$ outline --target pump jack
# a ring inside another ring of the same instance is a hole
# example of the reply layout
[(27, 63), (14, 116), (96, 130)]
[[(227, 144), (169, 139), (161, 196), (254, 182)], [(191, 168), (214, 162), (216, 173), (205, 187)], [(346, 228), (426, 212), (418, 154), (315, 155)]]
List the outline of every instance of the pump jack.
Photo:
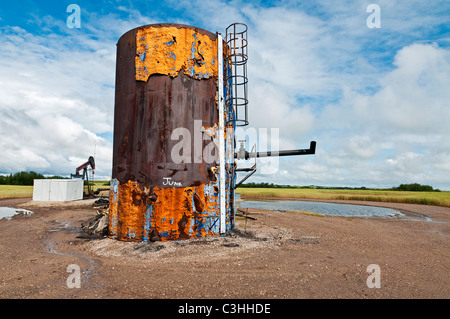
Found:
[[(76, 172), (75, 174), (71, 174), (71, 178), (82, 178), (82, 179), (87, 181), (88, 189), (88, 196), (90, 196), (94, 195), (94, 194), (89, 183), (89, 180), (87, 170), (89, 166), (93, 169), (95, 169), (95, 164), (94, 157), (90, 156), (88, 160), (88, 161), (81, 165), (76, 168)], [(81, 176), (80, 171), (83, 170), (83, 174)]]

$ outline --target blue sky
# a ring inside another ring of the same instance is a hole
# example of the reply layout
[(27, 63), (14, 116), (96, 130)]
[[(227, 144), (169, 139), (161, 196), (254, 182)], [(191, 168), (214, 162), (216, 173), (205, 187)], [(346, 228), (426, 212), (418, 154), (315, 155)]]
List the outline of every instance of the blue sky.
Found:
[[(315, 156), (285, 157), (275, 162), (261, 162), (251, 181), (303, 185), (389, 187), (416, 182), (442, 189), (450, 189), (450, 89), (450, 1), (219, 1), (71, 1), (12, 1), (0, 4), (0, 146), (3, 154), (0, 159), (0, 173), (32, 170), (46, 174), (68, 175), (95, 152), (98, 178), (109, 178), (111, 173), (116, 44), (119, 37), (130, 29), (146, 24), (167, 22), (193, 25), (214, 32), (223, 32), (230, 23), (241, 22), (248, 24), (249, 48), (249, 113), (250, 127), (261, 133), (259, 144), (263, 145), (264, 129), (278, 131), (280, 149), (306, 148), (311, 140), (317, 140), (317, 152)], [(66, 7), (73, 3), (81, 7), (81, 28), (68, 28)], [(369, 3), (380, 6), (381, 28), (368, 28), (366, 22), (370, 14), (366, 10)]]

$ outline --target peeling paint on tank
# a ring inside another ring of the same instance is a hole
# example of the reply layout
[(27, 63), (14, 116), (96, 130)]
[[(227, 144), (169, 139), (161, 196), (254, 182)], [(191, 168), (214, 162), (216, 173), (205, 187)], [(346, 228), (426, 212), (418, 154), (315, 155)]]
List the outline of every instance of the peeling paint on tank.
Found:
[(176, 40), (175, 39), (174, 37), (173, 40), (166, 42), (163, 43), (168, 46), (168, 47), (172, 45), (174, 43), (175, 43)]
[(151, 231), (152, 227), (153, 209), (153, 204), (149, 203), (151, 204), (147, 204), (147, 207), (146, 212), (144, 218), (144, 223), (143, 240), (144, 242), (148, 242), (150, 239)]
[(160, 238), (161, 237), (165, 237), (169, 236), (169, 232), (167, 231), (163, 231), (159, 233)]
[(134, 239), (136, 236), (136, 231), (137, 230), (133, 229), (128, 228), (128, 231), (126, 235), (129, 239)]
[(211, 137), (215, 145), (216, 145), (216, 147), (217, 151), (219, 147), (218, 126), (219, 125), (215, 124), (212, 127), (202, 126), (201, 131), (205, 134)]
[(118, 182), (115, 178), (110, 181), (110, 198), (109, 215), (108, 213), (110, 227), (109, 228), (111, 229), (110, 233), (110, 237), (112, 238), (116, 238), (117, 234), (115, 230), (117, 229), (118, 219), (117, 213), (118, 209)]
[[(170, 59), (176, 60), (176, 56), (173, 52), (169, 52), (168, 54), (168, 58), (172, 58)], [(171, 70), (175, 68), (173, 67), (172, 67)]]
[(217, 41), (212, 39), (207, 35), (194, 31), (190, 28), (164, 27), (156, 27), (149, 26), (138, 29), (136, 36), (136, 57), (135, 61), (136, 69), (136, 80), (141, 81), (147, 81), (150, 74), (164, 74), (173, 77), (177, 76), (181, 71), (190, 76), (197, 79), (205, 79), (217, 76), (218, 72), (217, 65), (215, 62), (217, 51)]
[(146, 53), (147, 52), (143, 52), (143, 53), (139, 55), (140, 60), (141, 62), (145, 61)]
[[(160, 188), (154, 187), (151, 192), (149, 187), (141, 187), (135, 182), (129, 181), (125, 183), (118, 182), (118, 196), (120, 204), (114, 214), (121, 222), (115, 224), (110, 217), (109, 236), (126, 241), (149, 241), (155, 230), (161, 241), (219, 235), (219, 229), (216, 222), (219, 215), (219, 202), (217, 182), (212, 182), (193, 187), (181, 188)], [(153, 192), (158, 199), (150, 204), (150, 196)]]

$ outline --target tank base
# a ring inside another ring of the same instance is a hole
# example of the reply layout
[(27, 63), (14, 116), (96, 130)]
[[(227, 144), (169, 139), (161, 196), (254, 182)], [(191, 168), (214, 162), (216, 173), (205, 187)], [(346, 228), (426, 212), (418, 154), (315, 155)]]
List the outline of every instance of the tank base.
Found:
[[(219, 190), (217, 182), (212, 182), (193, 187), (175, 188), (141, 187), (138, 183), (131, 181), (122, 184), (116, 179), (111, 180), (108, 237), (125, 241), (167, 241), (220, 235), (219, 208)], [(227, 213), (226, 222), (227, 233), (232, 229), (232, 220)]]

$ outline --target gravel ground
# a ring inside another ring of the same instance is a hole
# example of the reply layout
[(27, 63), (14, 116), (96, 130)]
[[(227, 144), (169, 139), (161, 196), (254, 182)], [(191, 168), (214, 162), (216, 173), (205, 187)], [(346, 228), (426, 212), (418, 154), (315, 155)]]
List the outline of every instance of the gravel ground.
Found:
[[(237, 230), (224, 237), (213, 237), (174, 242), (137, 243), (121, 242), (107, 238), (95, 239), (82, 237), (81, 223), (96, 215), (91, 201), (63, 204), (34, 203), (28, 199), (0, 199), (0, 206), (21, 207), (31, 210), (34, 214), (0, 220), (0, 297), (5, 298), (48, 298), (52, 299), (115, 298), (233, 298), (313, 299), (332, 298), (376, 298), (450, 298), (450, 207), (444, 207), (391, 203), (372, 203), (368, 204), (396, 208), (410, 216), (404, 219), (376, 219), (317, 216), (290, 212), (277, 212), (249, 209), (249, 214), (257, 220), (237, 218)], [(367, 266), (377, 264), (380, 271), (380, 288), (369, 288)], [(72, 267), (80, 267), (80, 288), (68, 288), (78, 283), (72, 280), (74, 273)], [(357, 202), (335, 201), (345, 203)]]

